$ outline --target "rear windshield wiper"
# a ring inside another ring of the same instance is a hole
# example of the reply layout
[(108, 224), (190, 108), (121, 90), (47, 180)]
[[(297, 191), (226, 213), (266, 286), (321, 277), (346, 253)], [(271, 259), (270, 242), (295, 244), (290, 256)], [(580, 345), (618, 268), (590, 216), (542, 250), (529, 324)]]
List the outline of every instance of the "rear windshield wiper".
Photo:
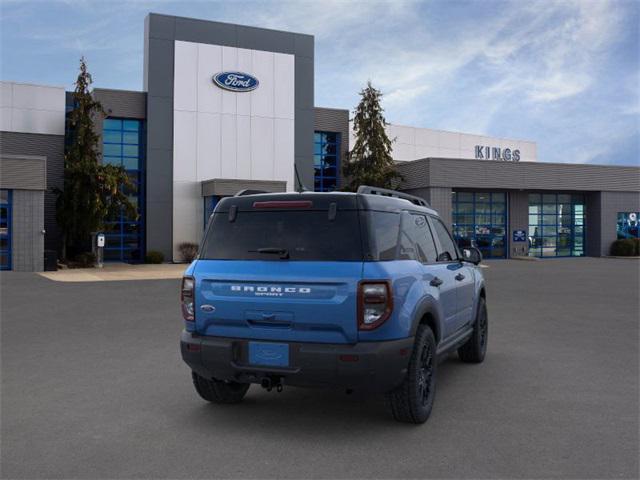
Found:
[(256, 250), (249, 250), (249, 252), (254, 253), (272, 254), (276, 254), (280, 256), (280, 259), (288, 259), (290, 258), (288, 250), (283, 248), (275, 247), (267, 247), (265, 248), (260, 248)]

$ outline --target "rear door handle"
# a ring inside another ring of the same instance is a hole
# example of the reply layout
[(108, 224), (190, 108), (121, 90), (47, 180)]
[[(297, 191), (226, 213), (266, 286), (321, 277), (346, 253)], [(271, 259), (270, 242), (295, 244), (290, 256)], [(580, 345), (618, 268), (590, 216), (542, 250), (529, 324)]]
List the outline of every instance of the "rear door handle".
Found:
[(455, 276), (455, 280), (460, 281), (461, 281), (466, 277), (462, 274), (460, 273)]
[(435, 277), (430, 281), (430, 285), (436, 287), (440, 287), (438, 286), (442, 285), (443, 281), (437, 277)]

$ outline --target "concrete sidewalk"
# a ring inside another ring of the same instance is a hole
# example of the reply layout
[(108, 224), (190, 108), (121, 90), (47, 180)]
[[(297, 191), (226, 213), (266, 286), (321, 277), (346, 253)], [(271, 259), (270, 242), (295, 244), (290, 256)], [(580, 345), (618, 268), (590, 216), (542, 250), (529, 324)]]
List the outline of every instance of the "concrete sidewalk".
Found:
[(40, 272), (39, 275), (50, 280), (61, 282), (88, 282), (111, 281), (144, 280), (178, 279), (182, 277), (184, 272), (188, 265), (186, 264), (144, 264), (134, 265), (121, 263), (123, 264), (107, 264), (103, 268), (69, 269), (59, 270), (55, 272)]

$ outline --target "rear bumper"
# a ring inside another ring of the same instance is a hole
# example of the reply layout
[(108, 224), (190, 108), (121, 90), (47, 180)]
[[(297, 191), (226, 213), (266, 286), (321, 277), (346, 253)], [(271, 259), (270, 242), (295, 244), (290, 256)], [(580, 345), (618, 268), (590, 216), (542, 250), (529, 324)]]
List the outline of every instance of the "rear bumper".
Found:
[(181, 351), (183, 359), (195, 372), (204, 377), (250, 383), (260, 383), (265, 378), (278, 379), (285, 385), (316, 387), (340, 387), (379, 392), (386, 392), (399, 385), (405, 377), (413, 345), (414, 338), (380, 342), (364, 342), (353, 345), (341, 344), (299, 343), (289, 342), (290, 368), (252, 366), (248, 364), (248, 339), (202, 336), (183, 330), (181, 337)]

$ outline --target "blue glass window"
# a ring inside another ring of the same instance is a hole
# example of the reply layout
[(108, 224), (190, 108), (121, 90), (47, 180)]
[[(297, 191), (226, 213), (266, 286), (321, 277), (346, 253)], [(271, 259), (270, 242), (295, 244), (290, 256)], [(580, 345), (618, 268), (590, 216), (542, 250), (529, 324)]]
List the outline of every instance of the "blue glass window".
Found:
[(104, 261), (141, 262), (144, 257), (144, 181), (145, 177), (144, 162), (144, 120), (108, 118), (103, 122), (103, 162), (124, 167), (132, 183), (124, 192), (136, 209), (136, 214), (132, 216), (123, 210), (113, 218), (106, 218), (105, 223), (105, 232), (106, 242), (104, 252)]
[(507, 250), (506, 225), (507, 210), (506, 193), (502, 192), (465, 192), (453, 191), (452, 198), (453, 232), (456, 241), (460, 247), (475, 246), (481, 250), (484, 258), (505, 258)]
[(339, 186), (340, 168), (340, 133), (334, 132), (330, 132), (316, 131), (314, 135), (314, 190), (324, 192), (336, 190)]
[(584, 195), (576, 194), (547, 194), (533, 193), (529, 195), (528, 218), (529, 256), (542, 257), (555, 257), (584, 256), (585, 222), (585, 200)]
[(203, 228), (206, 228), (208, 222), (210, 217), (219, 201), (223, 198), (219, 196), (208, 196), (204, 198), (204, 224)]
[(11, 237), (12, 213), (12, 191), (3, 189), (0, 192), (0, 270), (11, 270), (11, 258), (12, 254)]

